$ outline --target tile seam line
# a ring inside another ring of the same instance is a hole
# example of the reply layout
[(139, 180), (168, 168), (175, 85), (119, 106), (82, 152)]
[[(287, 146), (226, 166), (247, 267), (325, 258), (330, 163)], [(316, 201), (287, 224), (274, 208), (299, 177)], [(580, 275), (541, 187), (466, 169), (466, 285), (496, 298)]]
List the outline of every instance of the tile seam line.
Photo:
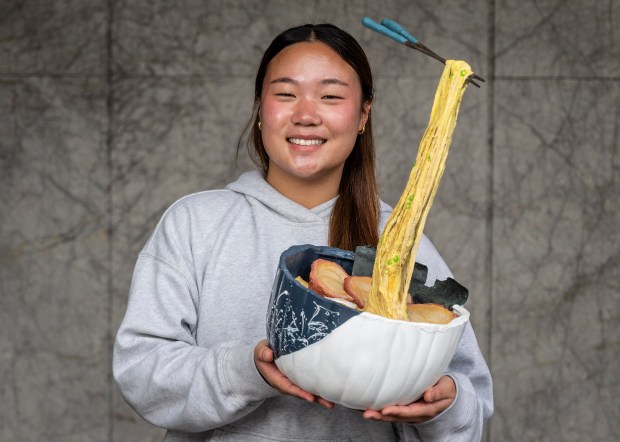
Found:
[(113, 321), (113, 274), (112, 270), (113, 260), (113, 237), (114, 233), (112, 216), (113, 198), (112, 192), (113, 188), (113, 117), (114, 91), (113, 82), (114, 78), (113, 65), (113, 44), (114, 0), (107, 0), (106, 51), (105, 82), (107, 87), (106, 106), (107, 127), (106, 142), (106, 157), (108, 172), (107, 194), (106, 205), (107, 259), (107, 294), (108, 300), (106, 349), (107, 355), (106, 361), (108, 366), (106, 372), (107, 383), (108, 419), (107, 437), (110, 442), (114, 441), (114, 413), (113, 394), (114, 382), (112, 368), (112, 357), (113, 339), (115, 332), (112, 327)]
[[(239, 79), (245, 79), (253, 77), (254, 73), (242, 74), (223, 74), (207, 73), (185, 74), (134, 74), (107, 72), (105, 74), (95, 73), (46, 73), (42, 72), (38, 73), (26, 73), (4, 72), (0, 74), (0, 78), (100, 78), (106, 80), (111, 80), (110, 76), (114, 77), (114, 81), (120, 81), (128, 79)], [(527, 76), (495, 75), (491, 78), (495, 81), (568, 81), (616, 82), (620, 80), (620, 76), (587, 76), (572, 75), (552, 76), (554, 75)], [(378, 73), (374, 75), (375, 78), (388, 79), (416, 78), (426, 80), (434, 80), (439, 77), (432, 75), (416, 75), (412, 74), (388, 75)], [(109, 60), (106, 64), (106, 71), (112, 71), (111, 63)], [(484, 89), (485, 85), (483, 82), (482, 86)], [(111, 47), (107, 50), (111, 51)]]
[(620, 80), (620, 77), (616, 76), (565, 76), (517, 76), (495, 75), (493, 80), (510, 81), (577, 81), (581, 81), (585, 82), (590, 81), (599, 81), (603, 82), (608, 81), (612, 82)]
[[(487, 294), (489, 303), (485, 316), (487, 323), (487, 329), (486, 340), (488, 357), (487, 364), (492, 375), (493, 372), (493, 318), (494, 296), (493, 240), (494, 234), (494, 203), (493, 199), (495, 182), (494, 177), (494, 158), (495, 100), (495, 86), (497, 77), (495, 75), (495, 46), (496, 0), (488, 0), (487, 29), (488, 36), (487, 43), (487, 63), (490, 81), (486, 91), (488, 102), (487, 144), (488, 154), (487, 202), (486, 219), (487, 228), (486, 239), (486, 260), (485, 264), (488, 284)], [(486, 431), (483, 435), (487, 442), (491, 440), (493, 420), (491, 417), (486, 424)]]
[[(98, 77), (106, 80), (109, 76), (107, 71), (110, 70), (110, 74), (116, 79), (131, 78), (173, 78), (177, 77), (184, 78), (197, 78), (210, 77), (233, 78), (240, 78), (244, 79), (248, 77), (254, 77), (254, 73), (242, 74), (214, 73), (205, 72), (203, 73), (184, 73), (172, 74), (156, 73), (152, 74), (140, 73), (124, 73), (114, 72), (111, 63), (106, 61), (104, 73), (94, 72), (77, 72), (79, 73), (70, 72), (0, 72), (0, 77), (4, 76), (9, 77), (65, 77), (70, 78), (74, 77), (78, 78), (87, 77)], [(112, 51), (112, 48), (106, 48), (106, 51)]]

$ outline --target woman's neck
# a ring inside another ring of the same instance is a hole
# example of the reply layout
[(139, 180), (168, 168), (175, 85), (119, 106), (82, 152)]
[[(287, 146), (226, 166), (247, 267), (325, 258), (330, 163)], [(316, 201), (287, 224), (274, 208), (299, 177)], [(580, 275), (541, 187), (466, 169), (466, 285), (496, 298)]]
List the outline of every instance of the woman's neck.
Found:
[(309, 179), (294, 177), (268, 171), (266, 181), (279, 192), (288, 198), (309, 209), (316, 207), (337, 196), (339, 191), (341, 173)]

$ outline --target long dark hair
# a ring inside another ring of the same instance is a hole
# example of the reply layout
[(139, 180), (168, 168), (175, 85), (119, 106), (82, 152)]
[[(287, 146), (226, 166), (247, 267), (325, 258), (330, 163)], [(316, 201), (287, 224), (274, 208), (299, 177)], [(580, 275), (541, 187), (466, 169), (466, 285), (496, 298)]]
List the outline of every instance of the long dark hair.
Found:
[[(376, 245), (378, 241), (379, 202), (375, 170), (375, 153), (371, 114), (369, 113), (364, 132), (358, 135), (353, 150), (345, 162), (339, 190), (339, 195), (330, 219), (329, 245), (347, 250), (354, 250), (357, 245)], [(268, 171), (269, 159), (262, 142), (261, 132), (258, 127), (259, 116), (258, 114), (264, 78), (269, 64), (274, 57), (286, 47), (296, 43), (317, 41), (326, 44), (342, 57), (357, 73), (361, 85), (362, 97), (361, 106), (372, 103), (374, 90), (372, 74), (366, 55), (358, 43), (350, 34), (331, 24), (307, 24), (286, 30), (275, 38), (265, 52), (258, 69), (255, 81), (254, 113), (245, 132), (249, 129), (248, 148), (250, 156), (265, 177)], [(241, 145), (240, 141), (237, 147), (237, 153)]]

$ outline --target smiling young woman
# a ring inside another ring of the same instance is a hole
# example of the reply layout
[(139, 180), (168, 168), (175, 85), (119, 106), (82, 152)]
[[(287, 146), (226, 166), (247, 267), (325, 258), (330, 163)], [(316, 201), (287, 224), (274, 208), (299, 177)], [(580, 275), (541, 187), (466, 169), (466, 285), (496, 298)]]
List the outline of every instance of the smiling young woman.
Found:
[(335, 26), (325, 25), (307, 25), (287, 30), (276, 37), (265, 53), (258, 68), (255, 84), (255, 115), (251, 124), (251, 134), (248, 144), (250, 155), (265, 177), (277, 190), (306, 207), (312, 207), (338, 195), (331, 215), (328, 245), (351, 251), (358, 245), (376, 245), (379, 237), (379, 199), (375, 171), (375, 153), (371, 113), (374, 89), (372, 72), (364, 51), (354, 39)]

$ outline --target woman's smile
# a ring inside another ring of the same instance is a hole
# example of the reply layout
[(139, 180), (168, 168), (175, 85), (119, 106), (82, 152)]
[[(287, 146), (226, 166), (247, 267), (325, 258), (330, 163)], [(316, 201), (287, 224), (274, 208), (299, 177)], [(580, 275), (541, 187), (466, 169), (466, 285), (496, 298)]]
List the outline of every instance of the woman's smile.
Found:
[(288, 138), (287, 141), (292, 144), (300, 146), (312, 146), (321, 145), (325, 143), (326, 141), (325, 139), (315, 138), (306, 139), (302, 138)]

